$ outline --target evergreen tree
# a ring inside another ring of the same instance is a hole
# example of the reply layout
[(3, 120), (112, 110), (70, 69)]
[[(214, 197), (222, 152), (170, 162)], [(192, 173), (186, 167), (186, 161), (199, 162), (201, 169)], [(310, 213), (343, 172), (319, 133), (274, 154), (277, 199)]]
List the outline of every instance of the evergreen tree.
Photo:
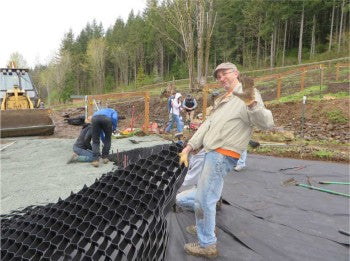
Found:
[[(289, 0), (196, 0), (168, 0), (164, 1), (148, 0), (143, 14), (130, 13), (127, 22), (118, 17), (112, 26), (105, 31), (101, 22), (91, 21), (75, 36), (70, 28), (63, 37), (58, 54), (47, 67), (37, 66), (35, 72), (39, 90), (46, 91), (51, 99), (67, 100), (70, 94), (79, 94), (102, 93), (108, 91), (118, 91), (118, 87), (124, 85), (140, 85), (158, 81), (185, 78), (190, 78), (190, 87), (195, 88), (197, 82), (203, 82), (217, 64), (227, 61), (235, 62), (240, 68), (262, 68), (289, 65), (311, 59), (323, 52), (334, 52), (334, 57), (348, 56), (349, 15), (350, 5), (348, 1), (338, 0), (305, 0), (301, 1)], [(210, 16), (213, 28), (207, 24)]]

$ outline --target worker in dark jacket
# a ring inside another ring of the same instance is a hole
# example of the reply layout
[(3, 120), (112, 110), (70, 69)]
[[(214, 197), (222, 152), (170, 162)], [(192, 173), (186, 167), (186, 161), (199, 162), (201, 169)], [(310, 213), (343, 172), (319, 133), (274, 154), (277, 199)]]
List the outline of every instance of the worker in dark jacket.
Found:
[(118, 113), (113, 109), (109, 108), (105, 108), (99, 110), (94, 113), (91, 120), (92, 126), (92, 144), (93, 160), (92, 164), (95, 168), (99, 166), (100, 150), (100, 136), (103, 143), (102, 156), (103, 161), (105, 164), (108, 163), (108, 156), (111, 145), (111, 138), (112, 132), (116, 130), (117, 126), (118, 118)]
[(186, 114), (186, 121), (187, 123), (191, 123), (193, 121), (194, 115), (194, 111), (197, 106), (197, 102), (195, 98), (190, 94), (188, 94), (186, 98), (183, 102), (182, 106), (185, 110)]
[(93, 158), (91, 142), (92, 134), (92, 130), (91, 125), (92, 124), (88, 123), (83, 126), (78, 138), (77, 139), (73, 146), (73, 150), (74, 152), (67, 164), (71, 163), (82, 162), (92, 162)]

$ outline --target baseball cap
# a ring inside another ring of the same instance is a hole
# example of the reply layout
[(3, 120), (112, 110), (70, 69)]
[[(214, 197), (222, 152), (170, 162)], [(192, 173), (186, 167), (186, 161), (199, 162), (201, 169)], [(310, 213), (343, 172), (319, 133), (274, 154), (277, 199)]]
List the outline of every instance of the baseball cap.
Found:
[(226, 63), (222, 63), (217, 66), (213, 73), (214, 78), (217, 78), (217, 72), (220, 70), (225, 69), (223, 70), (229, 69), (233, 69), (234, 71), (238, 71), (237, 67), (233, 63), (227, 62)]

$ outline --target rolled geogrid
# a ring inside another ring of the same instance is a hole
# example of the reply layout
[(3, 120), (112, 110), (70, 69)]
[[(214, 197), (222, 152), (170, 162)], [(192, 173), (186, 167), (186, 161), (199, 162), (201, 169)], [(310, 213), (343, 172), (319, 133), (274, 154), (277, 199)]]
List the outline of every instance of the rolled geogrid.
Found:
[(176, 191), (181, 186), (186, 170), (180, 167), (178, 163), (178, 153), (182, 149), (174, 145), (164, 146), (161, 151), (146, 158), (142, 158), (127, 166), (106, 174), (89, 187), (85, 186), (78, 193), (72, 193), (69, 197), (54, 204), (49, 204), (45, 206), (29, 207), (22, 212), (11, 215), (2, 216), (1, 233), (1, 260), (160, 260), (164, 259), (168, 236), (166, 228), (167, 226), (165, 217), (174, 202)]

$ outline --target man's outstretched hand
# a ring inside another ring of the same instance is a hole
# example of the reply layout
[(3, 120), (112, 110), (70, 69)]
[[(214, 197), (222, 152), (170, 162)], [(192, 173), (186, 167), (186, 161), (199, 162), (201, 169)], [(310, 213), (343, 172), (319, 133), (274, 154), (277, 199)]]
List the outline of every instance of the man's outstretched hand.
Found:
[(245, 76), (241, 77), (241, 80), (243, 88), (243, 92), (241, 93), (240, 93), (233, 91), (233, 94), (245, 102), (245, 104), (249, 106), (250, 105), (254, 103), (255, 99), (254, 82), (253, 78), (249, 77), (243, 77)]

